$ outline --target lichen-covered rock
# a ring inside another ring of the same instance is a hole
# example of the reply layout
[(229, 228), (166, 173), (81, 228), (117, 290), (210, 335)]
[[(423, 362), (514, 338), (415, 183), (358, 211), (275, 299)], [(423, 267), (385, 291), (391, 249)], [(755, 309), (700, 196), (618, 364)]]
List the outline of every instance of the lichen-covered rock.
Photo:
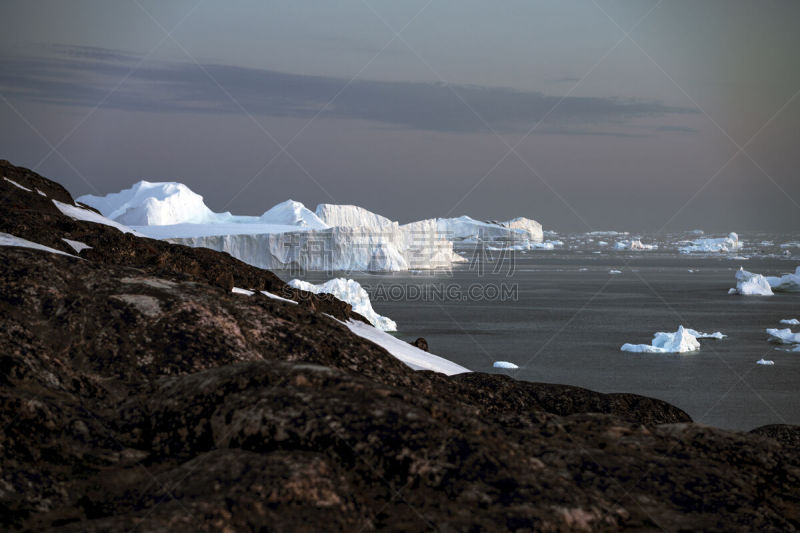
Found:
[[(80, 258), (15, 247), (0, 247), (0, 529), (38, 531), (146, 531), (493, 530), (580, 531), (654, 530), (789, 531), (800, 528), (800, 451), (796, 444), (797, 427), (765, 427), (747, 435), (693, 424), (686, 413), (664, 402), (631, 394), (602, 394), (576, 387), (515, 381), (507, 376), (474, 373), (448, 377), (430, 372), (414, 372), (379, 347), (355, 335), (331, 316), (353, 317), (346, 303), (288, 291), (275, 275), (240, 263), (222, 253), (165, 244), (63, 216), (37, 190), (68, 203), (72, 199), (60, 186), (26, 170), (0, 163), (6, 176), (35, 192), (29, 193), (4, 180), (0, 187), (0, 230), (76, 255)], [(271, 291), (303, 302), (298, 306), (261, 295), (231, 294), (233, 286)], [(76, 254), (61, 238), (83, 241), (93, 247)]]

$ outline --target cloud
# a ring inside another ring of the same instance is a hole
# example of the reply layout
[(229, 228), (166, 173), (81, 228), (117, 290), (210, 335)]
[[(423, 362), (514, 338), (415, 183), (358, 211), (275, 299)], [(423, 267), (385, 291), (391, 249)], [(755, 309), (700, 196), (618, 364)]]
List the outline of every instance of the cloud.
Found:
[[(541, 120), (545, 126), (557, 127), (558, 134), (595, 134), (591, 131), (582, 132), (582, 127), (610, 123), (617, 125), (640, 117), (693, 114), (695, 109), (668, 106), (656, 101), (602, 97), (562, 97), (515, 89), (434, 83), (355, 80), (324, 76), (302, 75), (270, 70), (209, 63), (200, 65), (190, 62), (146, 61), (132, 72), (140, 58), (120, 51), (92, 47), (54, 46), (52, 56), (18, 58), (0, 57), (0, 90), (8, 97), (60, 105), (94, 106), (105, 97), (104, 107), (133, 111), (205, 113), (241, 113), (239, 105), (253, 115), (309, 118), (319, 113), (322, 117), (362, 120), (415, 129), (444, 132), (513, 131), (526, 131)], [(109, 97), (108, 92), (127, 76), (125, 82)]]

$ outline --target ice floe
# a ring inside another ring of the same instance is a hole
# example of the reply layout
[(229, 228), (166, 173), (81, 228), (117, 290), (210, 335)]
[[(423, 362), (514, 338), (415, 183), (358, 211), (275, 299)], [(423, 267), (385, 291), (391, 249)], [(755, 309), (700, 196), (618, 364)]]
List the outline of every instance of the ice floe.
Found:
[(614, 244), (614, 250), (629, 250), (633, 251), (640, 250), (651, 250), (659, 248), (657, 245), (643, 244), (640, 239), (632, 239), (630, 240), (625, 240), (619, 241)]
[(800, 325), (800, 320), (796, 319), (797, 318), (793, 318), (791, 319), (784, 319), (780, 320), (781, 325), (782, 324), (789, 325)]
[(297, 279), (290, 280), (289, 285), (294, 288), (307, 291), (315, 294), (328, 293), (345, 302), (351, 304), (353, 310), (366, 318), (373, 326), (384, 331), (397, 331), (397, 325), (394, 321), (375, 312), (371, 304), (369, 296), (365, 289), (356, 280), (341, 278), (335, 278), (321, 284), (314, 284)]
[(699, 332), (693, 329), (685, 328), (681, 325), (676, 332), (672, 333), (666, 332), (658, 332), (655, 334), (651, 344), (633, 344), (627, 343), (622, 346), (620, 350), (629, 352), (642, 353), (682, 353), (700, 350), (700, 344), (698, 339), (705, 338), (710, 338), (719, 340), (727, 337), (720, 332), (710, 333)]
[(766, 276), (749, 272), (740, 267), (736, 274), (737, 283), (737, 287), (729, 290), (729, 294), (760, 295), (771, 295), (775, 292), (800, 292), (800, 267), (797, 267), (794, 273), (790, 273), (780, 276)]
[(684, 254), (693, 253), (728, 252), (738, 250), (742, 245), (737, 234), (732, 231), (727, 237), (719, 238), (706, 238), (689, 241), (685, 241), (684, 246), (679, 247), (679, 251)]
[(746, 271), (740, 267), (736, 274), (737, 286), (729, 290), (729, 294), (751, 295), (770, 296), (774, 294), (768, 280), (764, 276)]
[(762, 358), (757, 361), (757, 364), (762, 365), (768, 365), (768, 366), (776, 364), (771, 360), (767, 360), (763, 358)]
[(767, 328), (766, 332), (769, 336), (769, 341), (781, 344), (800, 344), (800, 333), (793, 333), (790, 328), (779, 329), (775, 328)]
[(495, 361), (493, 364), (493, 368), (512, 369), (516, 369), (520, 368), (516, 364), (506, 361)]

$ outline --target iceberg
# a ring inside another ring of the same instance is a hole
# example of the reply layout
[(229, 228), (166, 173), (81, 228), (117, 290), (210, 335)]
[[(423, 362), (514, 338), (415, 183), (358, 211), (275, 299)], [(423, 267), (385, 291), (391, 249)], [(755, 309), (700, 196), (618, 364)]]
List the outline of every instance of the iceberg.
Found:
[(355, 280), (342, 278), (335, 278), (321, 284), (314, 284), (294, 278), (288, 283), (291, 287), (316, 294), (325, 293), (331, 294), (340, 300), (350, 304), (354, 311), (365, 317), (373, 326), (383, 331), (397, 331), (397, 324), (392, 320), (375, 312), (371, 304), (369, 296), (365, 289)]
[(786, 274), (782, 276), (767, 276), (766, 278), (773, 291), (782, 292), (800, 292), (800, 266), (796, 268), (794, 273)]
[(319, 204), (316, 209), (316, 216), (322, 221), (330, 227), (358, 227), (379, 228), (392, 226), (398, 224), (389, 219), (357, 206), (351, 205)]
[(308, 209), (301, 203), (290, 199), (276, 205), (267, 211), (257, 219), (259, 223), (274, 225), (293, 226), (312, 229), (326, 229), (332, 226), (325, 222), (316, 214)]
[(493, 364), (493, 368), (514, 369), (516, 369), (520, 368), (516, 364), (506, 361), (495, 361)]
[(689, 241), (684, 241), (686, 244), (678, 249), (683, 254), (693, 253), (731, 252), (741, 248), (741, 243), (738, 236), (735, 232), (731, 232), (727, 237), (721, 238), (706, 238)]
[(766, 332), (769, 336), (769, 341), (781, 344), (800, 344), (800, 333), (793, 333), (790, 328), (779, 329), (775, 328), (767, 328)]
[(721, 339), (727, 336), (720, 332), (710, 333), (699, 332), (693, 329), (685, 328), (681, 325), (676, 332), (672, 333), (664, 332), (657, 332), (654, 337), (650, 345), (642, 344), (635, 345), (627, 343), (622, 346), (620, 350), (637, 353), (682, 353), (696, 351), (700, 350), (699, 338), (708, 338)]
[(760, 295), (771, 295), (775, 292), (800, 292), (800, 267), (796, 268), (795, 272), (779, 276), (765, 276), (745, 271), (740, 267), (736, 274), (737, 283), (737, 287), (729, 290), (729, 294)]
[(653, 245), (643, 244), (640, 239), (634, 239), (630, 240), (624, 240), (616, 242), (614, 246), (614, 250), (651, 250), (659, 248), (657, 245)]
[(141, 180), (130, 188), (103, 196), (86, 195), (79, 197), (77, 201), (95, 208), (108, 218), (129, 226), (168, 225), (182, 223), (211, 223), (220, 222), (231, 217), (230, 213), (218, 214), (213, 212), (204, 204), (202, 196), (195, 193), (183, 184), (175, 182), (150, 182)]
[(515, 218), (507, 222), (483, 222), (465, 215), (454, 218), (441, 218), (435, 219), (440, 234), (445, 238), (452, 241), (470, 243), (485, 241), (539, 242), (543, 241), (543, 232), (541, 228), (541, 224), (533, 220), (522, 217)]
[(736, 274), (737, 284), (736, 288), (731, 288), (728, 294), (753, 295), (770, 296), (774, 294), (767, 278), (759, 274), (755, 274), (744, 270), (741, 266)]
[(169, 182), (154, 183), (142, 181), (128, 189), (101, 197), (87, 195), (79, 198), (82, 202), (98, 209), (105, 217), (87, 210), (80, 210), (99, 219), (94, 221), (114, 225), (123, 231), (135, 231), (120, 222), (132, 224), (139, 235), (197, 247), (205, 247), (224, 252), (259, 268), (340, 271), (394, 271), (448, 268), (454, 263), (467, 261), (454, 252), (452, 243), (439, 235), (437, 223), (424, 221), (404, 226), (357, 206), (320, 204), (315, 212), (308, 210), (302, 203), (290, 200), (277, 204), (260, 216), (239, 216), (211, 211), (203, 202), (203, 198), (181, 183)]

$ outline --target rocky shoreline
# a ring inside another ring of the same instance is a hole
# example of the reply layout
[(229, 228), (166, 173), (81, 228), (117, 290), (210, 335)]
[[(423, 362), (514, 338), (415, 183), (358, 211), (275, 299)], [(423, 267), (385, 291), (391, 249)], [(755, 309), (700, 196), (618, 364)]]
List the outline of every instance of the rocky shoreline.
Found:
[[(17, 247), (1, 246), (0, 344), (0, 528), (11, 530), (107, 531), (388, 530), (720, 530), (792, 531), (800, 528), (800, 429), (790, 426), (766, 426), (745, 434), (694, 424), (685, 412), (664, 402), (632, 394), (601, 394), (576, 387), (516, 381), (504, 376), (475, 373), (454, 376), (412, 371), (383, 349), (355, 335), (336, 319), (364, 319), (342, 301), (290, 288), (271, 272), (251, 267), (223, 253), (155, 241), (63, 215), (51, 201), (75, 204), (65, 188), (28, 170), (0, 160), (0, 231), (65, 252), (73, 257)], [(298, 306), (260, 295), (245, 297), (230, 293), (233, 286), (266, 291), (301, 302)], [(87, 244), (79, 254), (64, 239)]]

